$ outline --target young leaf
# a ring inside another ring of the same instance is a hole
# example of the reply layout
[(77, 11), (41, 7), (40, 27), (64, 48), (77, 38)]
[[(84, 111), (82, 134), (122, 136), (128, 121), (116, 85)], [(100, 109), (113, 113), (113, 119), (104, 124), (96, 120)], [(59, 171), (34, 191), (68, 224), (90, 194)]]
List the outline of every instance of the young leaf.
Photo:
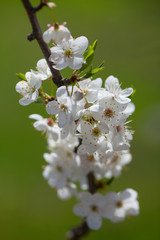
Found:
[(20, 80), (26, 80), (26, 78), (24, 74), (22, 73), (17, 74), (15, 75), (18, 76)]
[(136, 89), (133, 89), (133, 92), (130, 97), (132, 100), (136, 92)]
[(98, 41), (97, 40), (92, 44), (94, 45), (90, 45), (87, 51), (87, 52), (84, 53), (84, 58), (86, 62), (87, 63), (83, 64), (82, 68), (80, 69), (81, 73), (83, 71), (90, 66), (93, 60), (94, 56), (94, 54), (97, 44)]
[(85, 74), (84, 75), (82, 78), (89, 78), (96, 74), (100, 71), (103, 70), (104, 60), (97, 68), (93, 69), (92, 64), (88, 72)]

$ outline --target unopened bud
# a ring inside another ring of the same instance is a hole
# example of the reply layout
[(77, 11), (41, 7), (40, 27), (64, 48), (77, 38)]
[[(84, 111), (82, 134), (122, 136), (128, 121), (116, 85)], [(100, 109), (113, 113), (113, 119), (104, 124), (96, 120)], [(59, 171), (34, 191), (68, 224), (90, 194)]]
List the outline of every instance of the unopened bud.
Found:
[(77, 101), (81, 101), (79, 100), (83, 99), (83, 92), (82, 91), (78, 89), (78, 90), (75, 91), (73, 95), (74, 100)]
[(49, 2), (45, 4), (50, 8), (52, 8), (56, 7), (56, 4), (52, 2)]

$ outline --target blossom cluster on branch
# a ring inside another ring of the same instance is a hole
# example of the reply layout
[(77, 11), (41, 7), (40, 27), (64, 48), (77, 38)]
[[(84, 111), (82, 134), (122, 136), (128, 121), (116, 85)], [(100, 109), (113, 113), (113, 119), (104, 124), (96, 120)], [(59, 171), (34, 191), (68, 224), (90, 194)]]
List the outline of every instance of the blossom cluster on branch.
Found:
[[(119, 222), (124, 220), (126, 216), (134, 216), (139, 214), (139, 204), (137, 198), (137, 192), (129, 188), (118, 193), (112, 192), (108, 192), (108, 186), (114, 179), (119, 177), (126, 165), (130, 163), (132, 159), (129, 149), (132, 138), (133, 132), (128, 125), (131, 121), (126, 120), (135, 111), (135, 106), (131, 101), (130, 97), (133, 92), (133, 88), (128, 88), (122, 89), (118, 79), (113, 76), (109, 76), (104, 82), (104, 87), (102, 78), (95, 78), (94, 75), (103, 69), (102, 64), (94, 69), (92, 63), (97, 43), (97, 40), (90, 46), (87, 38), (83, 36), (74, 39), (65, 24), (59, 25), (56, 21), (53, 25), (48, 25), (48, 29), (43, 34), (43, 41), (47, 44), (52, 43), (49, 60), (52, 64), (52, 68), (59, 71), (68, 67), (73, 70), (70, 80), (70, 84), (58, 87), (56, 91), (56, 96), (53, 96), (52, 73), (50, 68), (47, 63), (46, 59), (42, 59), (37, 62), (36, 70), (32, 70), (24, 74), (17, 74), (22, 80), (16, 84), (16, 90), (21, 96), (19, 103), (24, 106), (34, 103), (41, 103), (46, 110), (46, 116), (45, 118), (38, 114), (32, 114), (28, 117), (36, 121), (32, 124), (36, 130), (46, 134), (48, 150), (43, 156), (47, 164), (43, 171), (43, 177), (47, 180), (50, 187), (57, 190), (58, 197), (65, 201), (73, 196), (80, 202), (73, 207), (75, 215), (82, 217), (87, 225), (88, 229), (97, 230), (102, 226), (102, 218), (106, 218), (113, 222)], [(43, 85), (47, 83), (51, 82), (51, 95), (43, 91)]]

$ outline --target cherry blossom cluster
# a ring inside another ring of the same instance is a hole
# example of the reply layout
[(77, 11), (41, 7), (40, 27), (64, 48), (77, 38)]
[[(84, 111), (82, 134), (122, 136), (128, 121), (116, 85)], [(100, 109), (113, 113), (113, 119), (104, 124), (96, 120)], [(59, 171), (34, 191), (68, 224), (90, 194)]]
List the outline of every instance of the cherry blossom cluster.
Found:
[[(118, 193), (112, 192), (107, 192), (106, 187), (114, 178), (118, 178), (127, 164), (131, 163), (132, 157), (129, 150), (133, 132), (128, 125), (131, 122), (126, 120), (134, 112), (135, 107), (129, 98), (133, 92), (132, 88), (122, 89), (118, 79), (113, 76), (109, 76), (104, 82), (104, 86), (101, 78), (94, 78), (93, 75), (100, 70), (91, 70), (89, 60), (95, 50), (93, 46), (89, 46), (88, 38), (82, 36), (74, 39), (65, 24), (60, 25), (56, 23), (52, 25), (48, 25), (48, 30), (44, 31), (43, 38), (48, 45), (52, 43), (51, 54), (49, 59), (53, 64), (53, 68), (59, 71), (68, 67), (73, 70), (72, 78), (73, 80), (70, 85), (57, 88), (55, 97), (43, 91), (43, 85), (52, 82), (52, 75), (49, 67), (45, 59), (38, 60), (36, 69), (25, 74), (19, 74), (21, 81), (17, 83), (16, 90), (21, 96), (19, 102), (21, 105), (25, 106), (35, 102), (41, 103), (46, 110), (46, 116), (45, 118), (38, 114), (32, 114), (28, 118), (35, 120), (33, 124), (34, 128), (46, 135), (47, 143), (47, 152), (43, 155), (46, 165), (43, 171), (43, 177), (47, 180), (50, 187), (56, 189), (59, 197), (64, 200), (68, 199), (74, 196), (80, 202), (75, 205), (73, 210), (76, 215), (85, 219), (89, 229), (98, 230), (102, 224), (102, 218), (106, 218), (113, 222), (119, 222), (124, 220), (126, 216), (136, 216), (139, 212), (139, 204), (137, 200), (137, 192), (129, 188)], [(94, 193), (90, 191), (89, 177), (90, 173), (93, 177), (96, 190)]]

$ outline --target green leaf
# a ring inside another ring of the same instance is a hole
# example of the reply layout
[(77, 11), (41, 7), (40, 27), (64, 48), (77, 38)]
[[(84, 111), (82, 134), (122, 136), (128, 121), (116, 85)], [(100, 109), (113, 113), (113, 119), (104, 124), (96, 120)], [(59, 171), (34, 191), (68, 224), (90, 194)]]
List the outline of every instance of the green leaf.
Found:
[(81, 73), (83, 71), (90, 66), (94, 58), (94, 54), (97, 44), (98, 41), (96, 41), (98, 40), (94, 41), (93, 45), (90, 45), (86, 52), (84, 54), (84, 58), (86, 62), (87, 63), (83, 64), (82, 68), (80, 69)]
[(103, 64), (104, 66), (104, 60), (97, 68), (93, 69), (92, 64), (88, 72), (85, 74), (84, 75), (82, 78), (89, 78), (96, 74), (100, 71), (104, 69)]
[(95, 51), (97, 46), (98, 40), (95, 40), (92, 46), (92, 47), (94, 50)]
[(18, 76), (20, 80), (26, 80), (26, 78), (24, 74), (22, 73), (17, 74), (15, 75)]
[(130, 86), (133, 88), (133, 92), (130, 97), (132, 99), (134, 96), (136, 92), (136, 89), (134, 89), (134, 86)]
[(101, 68), (99, 68), (93, 69), (91, 73), (93, 74), (91, 75), (93, 75), (104, 69), (102, 66)]

